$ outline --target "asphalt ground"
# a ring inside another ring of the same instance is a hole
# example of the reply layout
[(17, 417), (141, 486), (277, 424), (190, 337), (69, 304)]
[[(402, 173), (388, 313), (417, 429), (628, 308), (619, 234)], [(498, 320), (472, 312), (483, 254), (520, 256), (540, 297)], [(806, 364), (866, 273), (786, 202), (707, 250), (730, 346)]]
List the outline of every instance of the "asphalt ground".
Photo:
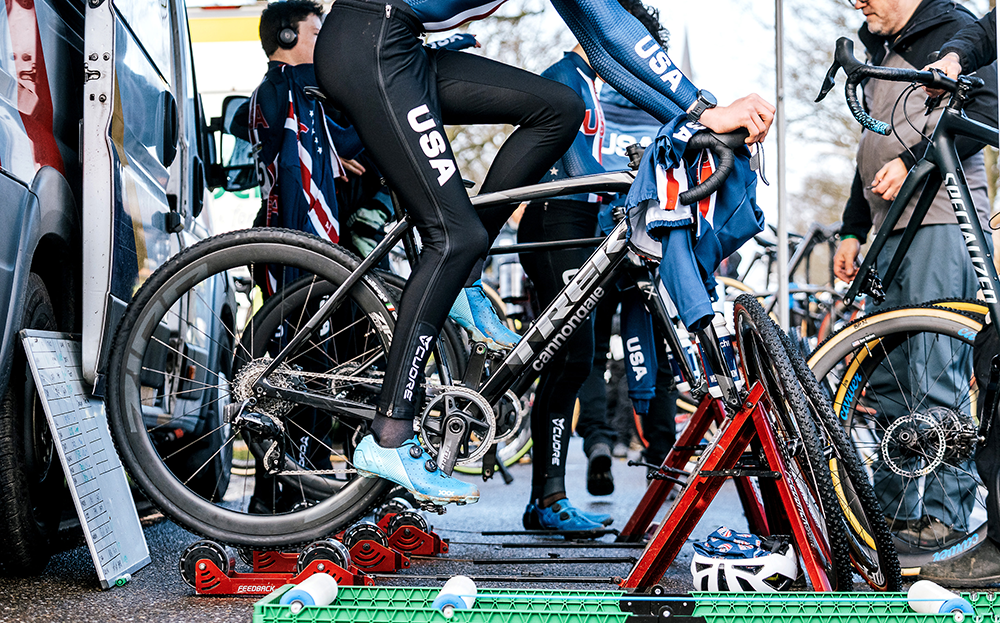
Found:
[[(80, 536), (64, 535), (70, 547), (55, 556), (40, 576), (26, 579), (0, 578), (0, 622), (29, 621), (33, 622), (178, 621), (250, 621), (256, 597), (199, 596), (179, 577), (178, 562), (183, 549), (198, 539), (174, 523), (154, 515), (144, 519), (146, 538), (153, 562), (135, 574), (128, 585), (101, 591), (90, 555)], [(400, 572), (400, 577), (378, 579), (378, 585), (413, 586), (441, 586), (444, 582), (410, 576), (492, 575), (523, 576), (525, 581), (497, 583), (480, 580), (479, 587), (609, 589), (617, 588), (612, 584), (581, 584), (556, 580), (566, 576), (626, 576), (633, 565), (628, 559), (641, 557), (642, 548), (560, 548), (561, 538), (526, 536), (483, 536), (482, 531), (521, 530), (521, 516), (530, 493), (531, 464), (512, 465), (513, 482), (506, 486), (498, 475), (486, 484), (479, 481), (482, 496), (479, 503), (465, 507), (451, 507), (445, 515), (425, 515), (435, 532), (450, 542), (450, 551), (439, 559), (412, 559), (410, 568)], [(645, 468), (626, 466), (626, 459), (616, 459), (612, 465), (616, 488), (612, 496), (594, 497), (586, 493), (586, 463), (579, 437), (572, 440), (567, 478), (569, 499), (581, 509), (614, 515), (616, 528), (623, 526), (641, 498), (646, 485)], [(690, 571), (691, 541), (702, 540), (720, 525), (745, 531), (746, 525), (734, 487), (727, 482), (661, 582), (673, 594), (692, 590)], [(597, 562), (566, 563), (568, 557), (598, 558)], [(510, 548), (504, 544), (542, 544), (541, 548)], [(538, 564), (506, 560), (529, 558), (546, 562)], [(250, 571), (237, 559), (236, 571)], [(612, 543), (611, 534), (596, 542)], [(856, 591), (866, 587), (857, 583)]]

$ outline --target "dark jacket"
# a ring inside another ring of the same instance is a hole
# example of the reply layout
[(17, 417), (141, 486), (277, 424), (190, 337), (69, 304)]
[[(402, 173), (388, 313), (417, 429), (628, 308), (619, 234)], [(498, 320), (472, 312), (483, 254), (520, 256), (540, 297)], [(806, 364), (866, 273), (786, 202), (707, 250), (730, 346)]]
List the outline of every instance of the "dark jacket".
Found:
[(995, 8), (979, 20), (956, 33), (955, 37), (941, 48), (941, 57), (950, 52), (958, 53), (964, 72), (974, 71), (997, 60), (997, 49), (996, 10)]
[[(882, 65), (890, 51), (900, 56), (913, 68), (921, 69), (929, 63), (936, 52), (960, 30), (976, 21), (975, 16), (963, 7), (956, 5), (949, 0), (924, 0), (904, 28), (896, 36), (884, 37), (872, 34), (865, 24), (858, 32), (871, 64)], [(856, 171), (850, 197), (844, 211), (841, 233), (856, 235), (863, 243), (872, 224), (871, 207), (863, 193), (865, 182)], [(973, 92), (974, 99), (966, 105), (965, 112), (969, 117), (993, 126), (997, 126), (997, 75), (995, 67), (988, 67), (977, 74), (986, 81), (986, 86)], [(909, 168), (916, 162), (914, 156), (920, 157), (926, 149), (928, 140), (922, 139), (908, 146), (909, 150), (901, 148), (898, 155)], [(957, 137), (956, 144), (960, 158), (964, 160), (983, 149), (984, 143), (965, 137)]]

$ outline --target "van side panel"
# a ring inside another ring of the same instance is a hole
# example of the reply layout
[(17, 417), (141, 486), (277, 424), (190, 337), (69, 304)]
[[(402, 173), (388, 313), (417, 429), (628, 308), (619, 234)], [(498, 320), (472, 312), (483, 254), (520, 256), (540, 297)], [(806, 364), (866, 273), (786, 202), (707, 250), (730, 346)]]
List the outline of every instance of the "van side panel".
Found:
[[(100, 368), (103, 337), (113, 331), (118, 315), (146, 277), (176, 251), (176, 240), (165, 230), (165, 215), (170, 209), (166, 193), (169, 173), (163, 164), (165, 119), (170, 112), (171, 87), (156, 61), (159, 43), (147, 49), (136, 36), (145, 26), (126, 23), (124, 14), (105, 4), (87, 9), (85, 57), (89, 66), (95, 53), (99, 59), (89, 67), (95, 77), (84, 85), (84, 229), (83, 360), (84, 376), (93, 384)], [(160, 0), (132, 0), (122, 7), (131, 20), (144, 15), (160, 16)], [(161, 26), (152, 41), (162, 43), (164, 31)], [(106, 54), (114, 58), (111, 63), (103, 61)]]
[[(0, 223), (0, 312), (5, 338), (0, 346), (0, 395), (5, 391), (15, 338), (11, 338), (21, 321), (20, 301), (39, 241), (48, 236), (55, 247), (66, 248), (72, 245), (78, 217), (79, 174), (78, 155), (81, 102), (82, 33), (63, 18), (78, 16), (69, 3), (62, 3), (59, 13), (48, 0), (33, 3), (9, 2), (0, 12), (0, 198)], [(55, 293), (61, 285), (74, 283), (73, 274), (64, 277), (51, 265), (44, 270)], [(58, 315), (67, 325), (62, 328), (73, 330), (74, 309)], [(38, 189), (43, 195), (41, 202), (28, 188)], [(62, 271), (73, 272), (77, 268), (62, 266)], [(72, 302), (76, 298), (69, 292), (64, 299)]]

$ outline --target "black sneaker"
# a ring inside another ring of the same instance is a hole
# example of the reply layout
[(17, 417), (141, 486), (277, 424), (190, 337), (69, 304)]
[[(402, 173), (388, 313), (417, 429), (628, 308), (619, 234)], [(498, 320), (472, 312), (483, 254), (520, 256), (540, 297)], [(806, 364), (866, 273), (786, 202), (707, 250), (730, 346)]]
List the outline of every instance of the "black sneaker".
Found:
[(598, 443), (593, 446), (588, 454), (587, 490), (593, 496), (607, 496), (614, 492), (614, 482), (611, 470), (612, 460), (611, 447), (605, 443)]
[(919, 573), (919, 578), (929, 580), (945, 586), (983, 588), (1000, 583), (1000, 548), (989, 538), (974, 548), (952, 558), (943, 561), (929, 563), (922, 566)]
[(942, 548), (954, 543), (966, 536), (966, 531), (956, 530), (950, 525), (933, 516), (925, 516), (921, 521), (922, 527), (919, 533), (919, 543), (921, 547), (928, 548)]

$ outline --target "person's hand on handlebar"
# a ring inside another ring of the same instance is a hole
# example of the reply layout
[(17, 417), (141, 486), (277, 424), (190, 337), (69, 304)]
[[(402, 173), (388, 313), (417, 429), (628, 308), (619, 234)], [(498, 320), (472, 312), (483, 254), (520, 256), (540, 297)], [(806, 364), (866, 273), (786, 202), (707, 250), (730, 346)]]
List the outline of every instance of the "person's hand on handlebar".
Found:
[(720, 106), (706, 110), (701, 114), (700, 123), (716, 133), (725, 133), (734, 131), (741, 128), (746, 128), (749, 134), (745, 142), (749, 144), (763, 141), (774, 118), (775, 108), (769, 103), (757, 94), (753, 93), (736, 100), (728, 106)]
[(838, 246), (833, 259), (833, 268), (835, 276), (845, 282), (850, 283), (858, 273), (857, 259), (860, 251), (860, 241), (856, 238), (850, 237), (848, 238), (843, 238)]
[(909, 171), (901, 158), (895, 158), (884, 165), (876, 174), (871, 185), (872, 192), (879, 195), (884, 199), (888, 201), (894, 200), (898, 193)]
[[(961, 74), (962, 70), (961, 60), (958, 54), (954, 52), (950, 52), (943, 57), (935, 62), (930, 64), (923, 68), (925, 71), (933, 69), (937, 69), (950, 78), (955, 79)], [(934, 89), (924, 85), (924, 89), (930, 97), (937, 97), (942, 95), (946, 92), (941, 89)]]

